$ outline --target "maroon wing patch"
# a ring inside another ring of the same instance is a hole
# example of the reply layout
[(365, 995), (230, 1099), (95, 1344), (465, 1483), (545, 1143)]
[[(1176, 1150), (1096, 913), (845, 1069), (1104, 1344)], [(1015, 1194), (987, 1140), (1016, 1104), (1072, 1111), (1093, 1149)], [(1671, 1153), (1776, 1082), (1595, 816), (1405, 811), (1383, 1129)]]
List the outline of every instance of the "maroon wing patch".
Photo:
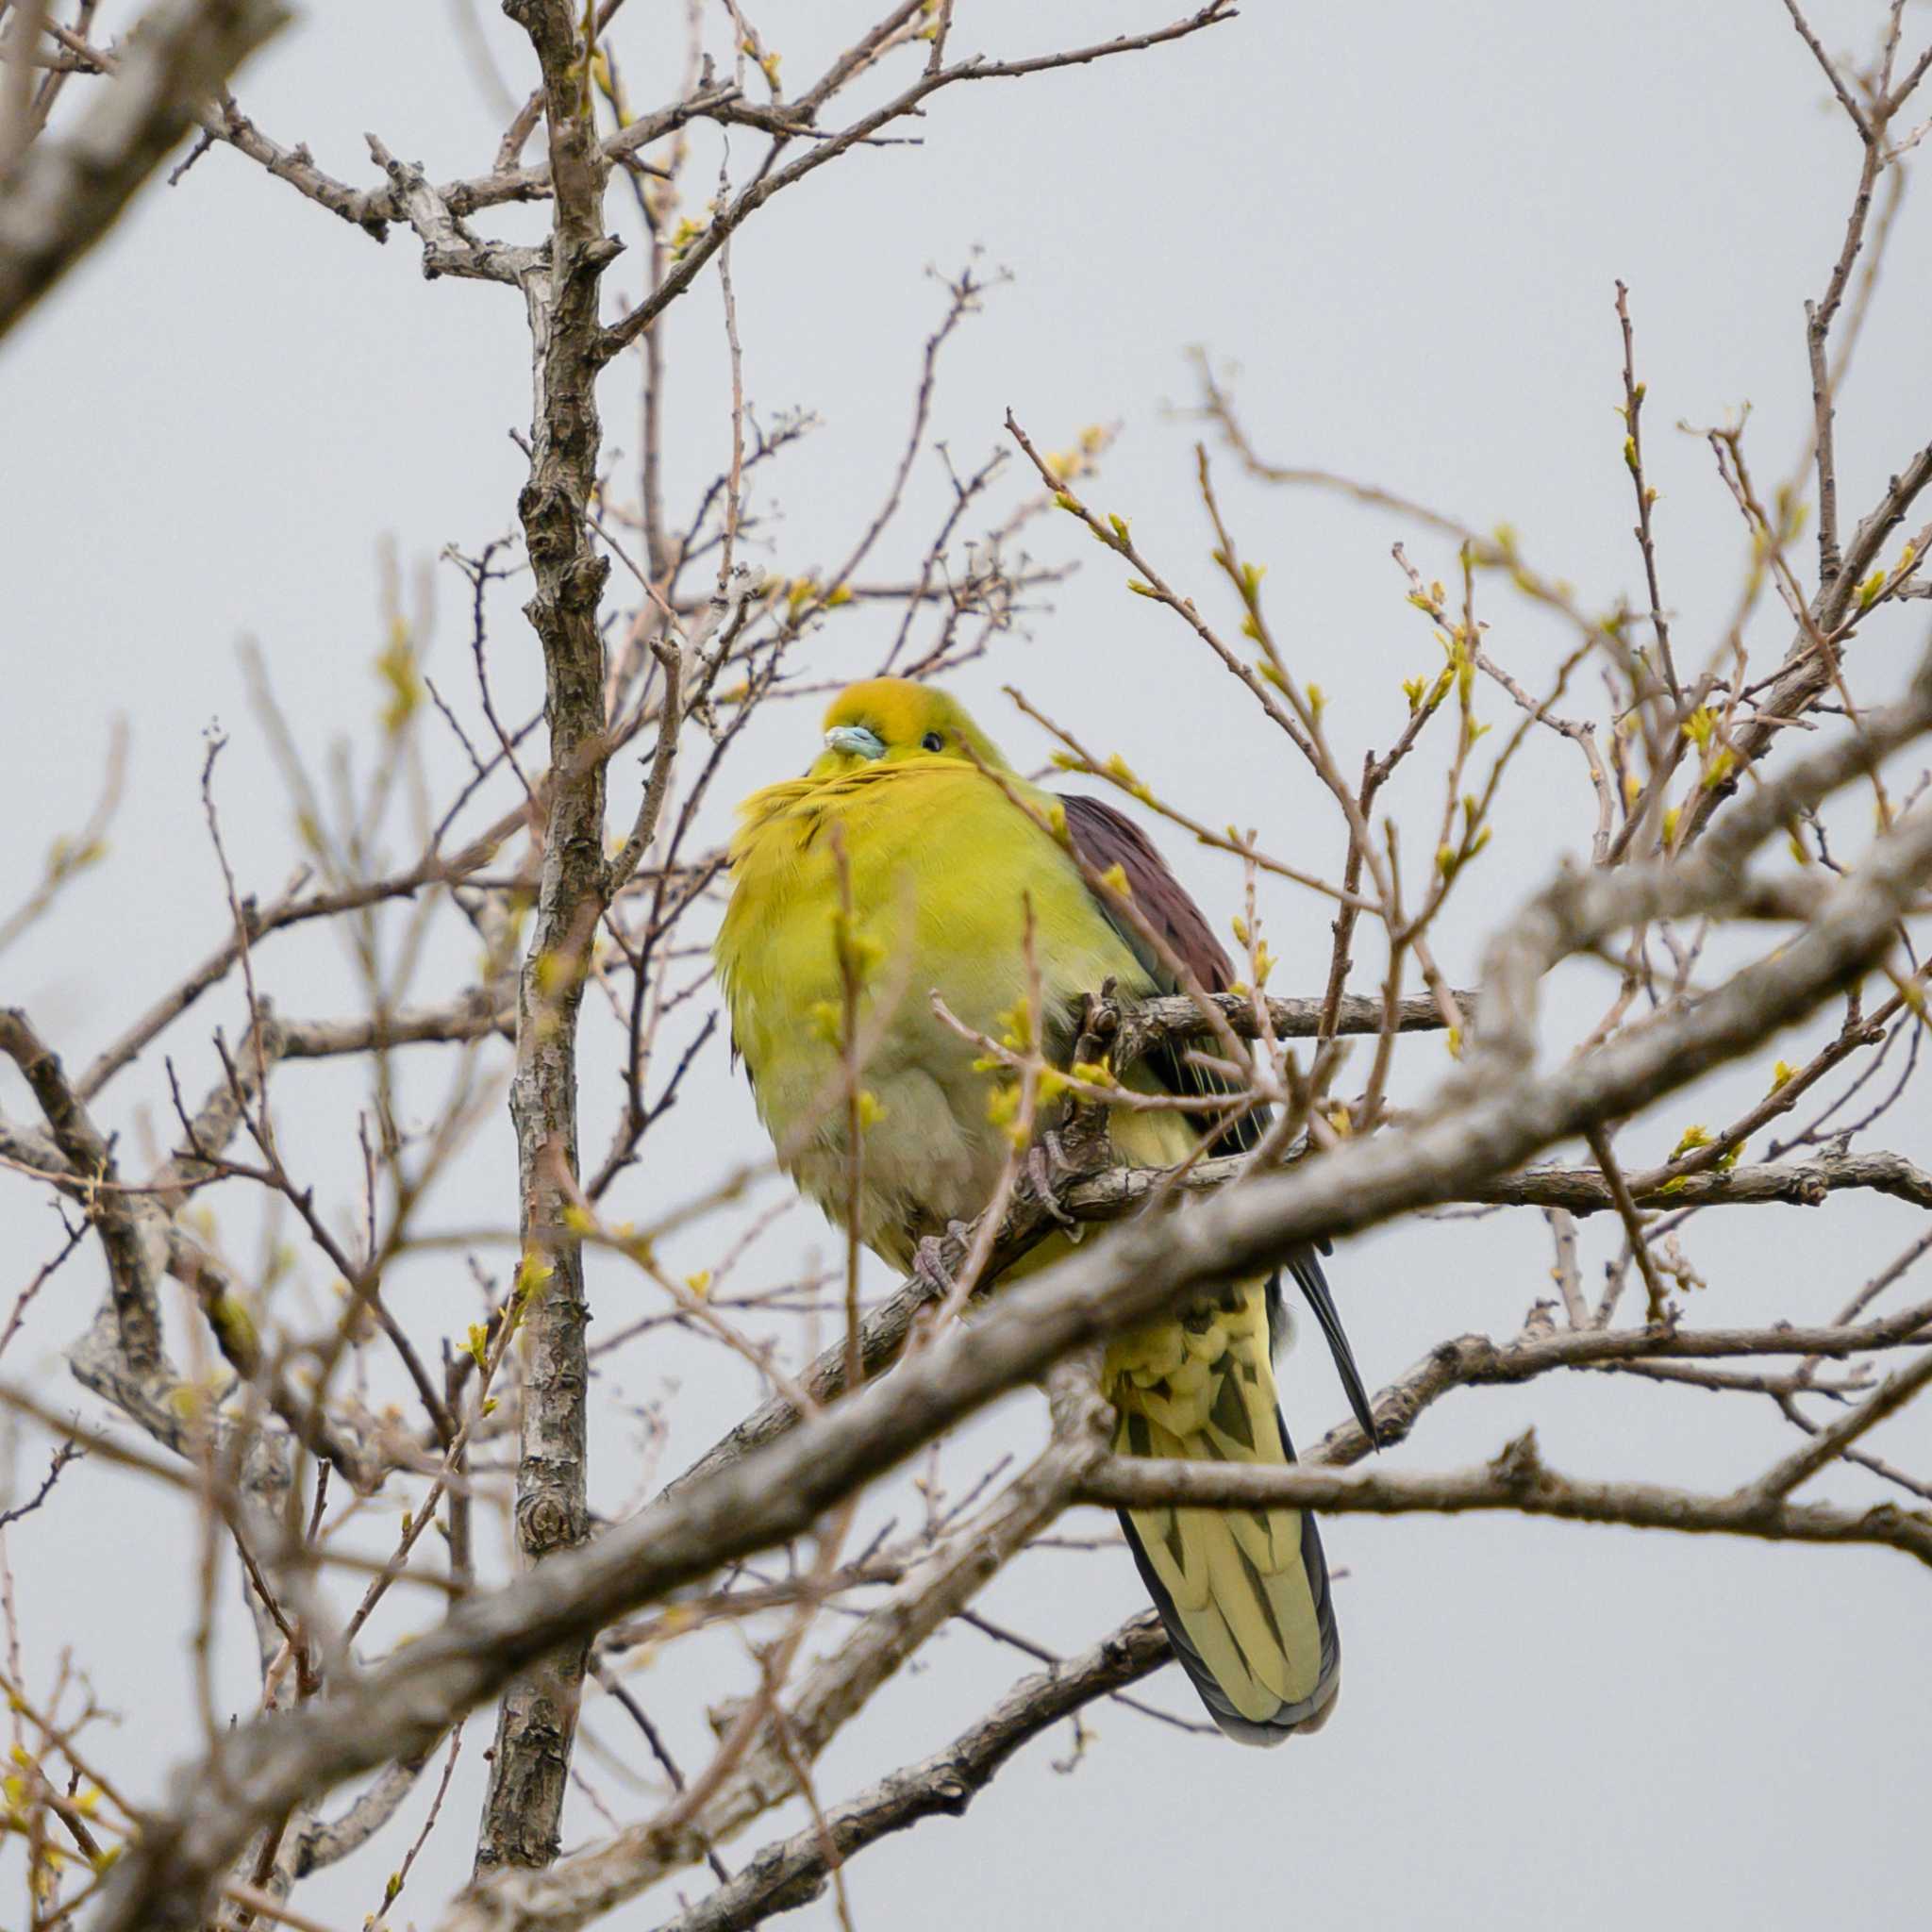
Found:
[[(1063, 796), (1069, 838), (1080, 855), (1100, 871), (1120, 863), (1127, 880), (1135, 907), (1208, 992), (1226, 991), (1235, 981), (1232, 964), (1195, 904), (1169, 870), (1154, 845), (1134, 823), (1110, 807), (1090, 796)], [(1145, 1056), (1145, 1068), (1171, 1091), (1182, 1095), (1224, 1093), (1225, 1083), (1192, 1061), (1179, 1041), (1168, 1041)], [(1162, 991), (1181, 991), (1143, 935), (1096, 894), (1096, 904)], [(1235, 1123), (1213, 1142), (1209, 1151), (1219, 1154), (1245, 1151), (1256, 1143), (1266, 1122), (1266, 1111), (1257, 1111)]]
[[(1104, 872), (1118, 862), (1125, 874), (1135, 907), (1208, 991), (1224, 991), (1232, 985), (1235, 975), (1229, 959), (1195, 903), (1173, 874), (1154, 845), (1133, 821), (1096, 798), (1062, 794), (1069, 838), (1075, 850), (1095, 869)], [(1154, 979), (1165, 991), (1180, 991), (1142, 935), (1099, 898), (1102, 910)]]

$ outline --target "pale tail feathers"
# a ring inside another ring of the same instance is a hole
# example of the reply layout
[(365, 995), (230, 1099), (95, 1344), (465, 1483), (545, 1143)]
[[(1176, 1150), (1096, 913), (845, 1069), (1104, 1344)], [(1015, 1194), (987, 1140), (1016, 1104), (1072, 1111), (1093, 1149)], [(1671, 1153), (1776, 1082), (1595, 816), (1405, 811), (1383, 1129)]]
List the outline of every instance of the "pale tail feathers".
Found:
[[(1185, 1669), (1222, 1730), (1245, 1742), (1271, 1744), (1325, 1722), (1339, 1683), (1340, 1650), (1324, 1559), (1315, 1521), (1306, 1511), (1149, 1508), (1122, 1512), (1121, 1519), (1141, 1573)], [(1108, 1392), (1121, 1415), (1114, 1444), (1119, 1453), (1174, 1458), (1285, 1463), (1294, 1455), (1276, 1406), (1263, 1284), (1232, 1289), (1214, 1306), (1190, 1310), (1181, 1322), (1139, 1332), (1113, 1344), (1107, 1360)]]

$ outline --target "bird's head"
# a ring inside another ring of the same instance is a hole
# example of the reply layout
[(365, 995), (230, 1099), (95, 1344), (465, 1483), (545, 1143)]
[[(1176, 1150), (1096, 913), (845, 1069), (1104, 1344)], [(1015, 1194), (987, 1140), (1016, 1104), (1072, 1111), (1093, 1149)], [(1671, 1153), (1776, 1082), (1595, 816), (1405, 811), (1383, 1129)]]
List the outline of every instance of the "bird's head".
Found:
[(937, 758), (977, 764), (1001, 772), (1009, 769), (1002, 754), (958, 702), (943, 691), (905, 678), (883, 677), (850, 686), (838, 696), (824, 717), (824, 749), (809, 772), (813, 779), (840, 775), (869, 766)]

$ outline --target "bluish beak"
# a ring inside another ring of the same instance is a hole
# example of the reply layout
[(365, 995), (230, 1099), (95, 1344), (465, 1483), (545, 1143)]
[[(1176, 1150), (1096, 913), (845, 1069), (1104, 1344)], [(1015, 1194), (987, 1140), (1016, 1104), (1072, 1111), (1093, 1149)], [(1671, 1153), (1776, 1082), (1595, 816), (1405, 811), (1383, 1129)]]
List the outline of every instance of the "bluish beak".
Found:
[(842, 725), (827, 731), (824, 743), (835, 752), (874, 760), (885, 756), (886, 744), (874, 732), (863, 726)]

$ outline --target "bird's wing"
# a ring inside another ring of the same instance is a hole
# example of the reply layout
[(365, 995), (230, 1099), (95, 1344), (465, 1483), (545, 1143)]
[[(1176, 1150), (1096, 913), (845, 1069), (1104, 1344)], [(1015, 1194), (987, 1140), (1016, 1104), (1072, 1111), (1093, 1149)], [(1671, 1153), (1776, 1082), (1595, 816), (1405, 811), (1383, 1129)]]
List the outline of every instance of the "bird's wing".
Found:
[[(1234, 983), (1233, 966), (1197, 906), (1167, 867), (1157, 849), (1135, 824), (1099, 799), (1068, 794), (1061, 799), (1069, 839), (1076, 852), (1097, 872), (1120, 865), (1134, 905), (1173, 953), (1208, 991), (1224, 991)], [(1227, 1083), (1190, 1061), (1180, 1044), (1167, 1041), (1146, 1058), (1147, 1068), (1170, 1092), (1185, 1095), (1226, 1092)], [(1143, 933), (1097, 892), (1094, 903), (1160, 991), (1174, 993), (1183, 990)], [(1256, 1144), (1267, 1121), (1264, 1112), (1244, 1117), (1215, 1141), (1213, 1153), (1244, 1152)]]
[[(1067, 833), (1074, 848), (1087, 862), (1101, 872), (1119, 864), (1136, 908), (1207, 991), (1226, 991), (1234, 982), (1233, 964), (1194, 901), (1173, 874), (1150, 840), (1132, 821), (1099, 799), (1063, 793)], [(1302, 1248), (1288, 1263), (1324, 1332), (1353, 1412), (1373, 1444), (1376, 1438), (1369, 1398), (1316, 1252)], [(1188, 1094), (1227, 1091), (1225, 1083), (1187, 1058), (1178, 1043), (1168, 1042), (1145, 1058), (1148, 1069), (1172, 1093)], [(1096, 893), (1096, 904), (1159, 989), (1171, 992), (1180, 990), (1143, 934)], [(1267, 1123), (1267, 1112), (1258, 1109), (1221, 1135), (1210, 1151), (1218, 1155), (1247, 1150), (1256, 1144)]]
[[(1135, 823), (1101, 800), (1082, 795), (1061, 794), (1069, 838), (1079, 855), (1103, 873), (1118, 862), (1126, 877), (1134, 903), (1170, 947), (1210, 991), (1224, 991), (1234, 981), (1233, 966), (1197, 906), (1167, 867), (1158, 850)], [(1178, 989), (1139, 930), (1121, 920), (1103, 899), (1102, 909), (1157, 982), (1173, 991)]]

